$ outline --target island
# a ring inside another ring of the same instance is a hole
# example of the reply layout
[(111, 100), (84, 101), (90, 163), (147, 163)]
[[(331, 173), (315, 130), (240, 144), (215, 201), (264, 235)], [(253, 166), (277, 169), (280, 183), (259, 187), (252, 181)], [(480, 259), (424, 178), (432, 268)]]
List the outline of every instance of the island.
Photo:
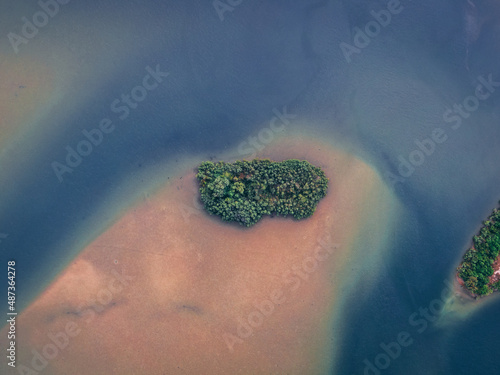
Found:
[(478, 234), (473, 237), (473, 245), (465, 254), (462, 262), (457, 270), (457, 275), (459, 283), (475, 298), (488, 295), (500, 289), (500, 209), (494, 209), (493, 212), (487, 220), (483, 222), (483, 226)]
[(233, 163), (204, 161), (199, 167), (197, 177), (200, 185), (201, 201), (208, 212), (219, 216), (225, 221), (235, 221), (242, 225), (249, 227), (258, 222), (263, 215), (292, 216), (296, 219), (306, 218), (313, 214), (320, 199), (326, 195), (328, 186), (328, 179), (323, 171), (304, 160), (291, 159), (280, 162), (272, 161), (268, 159), (255, 159), (251, 161), (239, 160)]

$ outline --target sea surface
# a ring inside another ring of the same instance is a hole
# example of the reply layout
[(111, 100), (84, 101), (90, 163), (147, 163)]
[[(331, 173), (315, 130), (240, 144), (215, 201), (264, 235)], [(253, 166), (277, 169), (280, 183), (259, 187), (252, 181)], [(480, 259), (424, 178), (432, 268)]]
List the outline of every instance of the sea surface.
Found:
[[(1, 108), (10, 120), (0, 125), (0, 265), (14, 258), (17, 265), (17, 309), (22, 312), (88, 243), (113, 224), (126, 210), (190, 165), (194, 154), (208, 160), (235, 150), (243, 157), (252, 137), (257, 137), (259, 146), (265, 147), (271, 120), (279, 113), (287, 121), (284, 132), (295, 128), (344, 147), (368, 163), (382, 176), (404, 210), (396, 225), (386, 229), (387, 248), (379, 254), (371, 253), (369, 235), (362, 239), (374, 271), (367, 277), (355, 269), (346, 275), (354, 287), (347, 287), (339, 314), (340, 333), (332, 332), (340, 344), (330, 374), (497, 374), (499, 298), (494, 296), (465, 314), (445, 310), (439, 302), (454, 294), (447, 290), (462, 256), (480, 225), (500, 199), (500, 6), (494, 1), (366, 1), (275, 1), (249, 0), (227, 1), (123, 1), (71, 1), (61, 6), (31, 38), (21, 36), (25, 17), (30, 20), (42, 9), (37, 2), (0, 4), (0, 66), (9, 83), (0, 86), (5, 103)], [(69, 167), (66, 158), (91, 131), (101, 125), (109, 131), (79, 160)], [(9, 40), (9, 32), (24, 38), (25, 43)], [(360, 40), (359, 29), (374, 35)], [(130, 95), (141, 100), (127, 102), (121, 95)], [(66, 170), (58, 178), (55, 165)], [(399, 339), (408, 346), (390, 346)], [(385, 25), (373, 22), (378, 15)]]

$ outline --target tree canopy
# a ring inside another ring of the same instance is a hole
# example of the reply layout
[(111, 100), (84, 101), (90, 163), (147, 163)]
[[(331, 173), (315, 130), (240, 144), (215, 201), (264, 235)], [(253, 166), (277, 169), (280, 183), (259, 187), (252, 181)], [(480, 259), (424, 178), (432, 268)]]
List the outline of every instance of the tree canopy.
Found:
[(464, 282), (467, 289), (474, 295), (482, 296), (487, 295), (497, 290), (500, 290), (500, 281), (493, 282), (492, 277), (494, 273), (493, 264), (499, 255), (500, 249), (500, 210), (495, 208), (490, 217), (484, 222), (479, 234), (473, 237), (473, 246), (467, 251), (461, 264), (458, 268), (458, 275)]
[(292, 216), (296, 219), (306, 218), (313, 214), (320, 199), (327, 195), (328, 179), (323, 171), (306, 161), (293, 159), (277, 162), (266, 159), (255, 159), (251, 161), (237, 161), (233, 163), (204, 161), (199, 167), (197, 177), (200, 184), (201, 199), (206, 210), (211, 214), (219, 215), (225, 221), (235, 221), (248, 227), (254, 225), (264, 215)]

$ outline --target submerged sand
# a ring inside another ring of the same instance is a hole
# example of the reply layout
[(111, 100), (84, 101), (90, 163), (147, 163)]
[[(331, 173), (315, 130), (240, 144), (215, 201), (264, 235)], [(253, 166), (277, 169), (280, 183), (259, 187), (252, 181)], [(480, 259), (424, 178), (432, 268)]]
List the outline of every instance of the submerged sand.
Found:
[(47, 101), (47, 93), (53, 91), (53, 74), (50, 68), (41, 63), (26, 59), (21, 60), (7, 55), (3, 55), (0, 64), (0, 112), (2, 115), (0, 118), (0, 149), (4, 147), (11, 141), (10, 137), (20, 130), (28, 123), (34, 120), (37, 109), (42, 107)]
[[(288, 138), (275, 141), (257, 156), (280, 160), (292, 158), (304, 159), (323, 169), (330, 181), (328, 194), (319, 204), (314, 215), (304, 220), (265, 217), (251, 229), (223, 222), (217, 217), (207, 215), (199, 205), (194, 168), (172, 180), (149, 199), (138, 203), (108, 230), (89, 245), (53, 283), (18, 317), (18, 364), (49, 374), (308, 374), (327, 374), (335, 348), (331, 330), (333, 312), (342, 282), (342, 270), (351, 255), (353, 244), (362, 231), (366, 217), (375, 217), (377, 206), (368, 203), (375, 191), (386, 188), (372, 168), (354, 156), (319, 141), (300, 138)], [(0, 339), (5, 347), (5, 330)]]

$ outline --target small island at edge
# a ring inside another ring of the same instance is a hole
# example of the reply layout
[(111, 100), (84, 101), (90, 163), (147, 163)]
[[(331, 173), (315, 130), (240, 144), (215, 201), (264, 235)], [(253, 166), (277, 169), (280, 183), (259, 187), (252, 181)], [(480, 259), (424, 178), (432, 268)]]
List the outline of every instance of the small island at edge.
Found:
[(493, 212), (487, 220), (483, 222), (483, 226), (478, 234), (473, 237), (473, 245), (465, 254), (462, 262), (457, 270), (458, 282), (475, 298), (488, 295), (500, 289), (500, 209), (494, 209)]
[(318, 203), (327, 193), (328, 179), (323, 171), (304, 160), (291, 159), (280, 162), (272, 161), (268, 159), (255, 159), (251, 161), (237, 161), (233, 163), (204, 161), (198, 168), (197, 178), (200, 184), (201, 201), (208, 212), (219, 216), (225, 221), (235, 221), (242, 225), (249, 227), (258, 222), (263, 215), (292, 216), (297, 220), (311, 216), (314, 212)]

